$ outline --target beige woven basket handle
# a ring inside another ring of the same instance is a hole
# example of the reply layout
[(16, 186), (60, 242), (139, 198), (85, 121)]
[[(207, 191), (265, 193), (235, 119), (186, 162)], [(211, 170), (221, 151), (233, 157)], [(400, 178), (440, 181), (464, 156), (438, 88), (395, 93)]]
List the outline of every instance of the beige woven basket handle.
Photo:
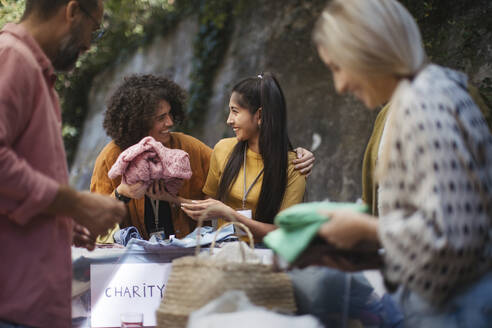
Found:
[(214, 238), (211, 244), (210, 251), (211, 255), (215, 246), (218, 233), (224, 228), (230, 225), (235, 225), (237, 226), (247, 234), (249, 240), (249, 244), (250, 248), (254, 249), (254, 239), (250, 230), (247, 226), (240, 222), (236, 221), (231, 221), (233, 222), (227, 222), (229, 223), (223, 225), (217, 229), (216, 234), (215, 232)]
[(197, 245), (195, 249), (195, 256), (199, 256), (198, 255), (200, 252), (201, 247), (200, 243), (201, 235), (201, 229), (203, 225), (203, 221), (205, 221), (207, 220), (207, 216), (205, 212), (201, 217), (198, 218), (197, 229)]
[[(254, 239), (252, 234), (249, 228), (245, 225), (239, 222), (232, 217), (228, 218), (232, 221), (223, 225), (217, 229), (216, 233), (215, 233), (213, 241), (210, 248), (210, 254), (212, 254), (214, 248), (216, 243), (216, 239), (218, 234), (223, 228), (232, 224), (236, 225), (244, 231), (245, 231), (247, 235), (249, 240), (249, 244), (252, 249), (254, 249)], [(201, 233), (201, 229), (203, 225), (203, 221), (210, 220), (208, 219), (207, 210), (198, 220), (197, 229), (197, 245), (195, 249), (195, 256), (197, 256), (200, 252), (201, 247), (200, 243)], [(242, 243), (240, 243), (240, 247), (243, 259), (245, 262), (245, 255)]]

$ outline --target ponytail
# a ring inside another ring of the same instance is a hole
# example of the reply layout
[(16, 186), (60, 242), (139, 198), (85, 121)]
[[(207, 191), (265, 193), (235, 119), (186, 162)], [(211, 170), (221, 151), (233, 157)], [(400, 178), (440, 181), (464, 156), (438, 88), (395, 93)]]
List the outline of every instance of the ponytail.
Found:
[[(264, 73), (256, 77), (248, 78), (235, 85), (231, 92), (237, 92), (240, 106), (247, 108), (253, 116), (258, 109), (262, 108), (259, 142), (259, 149), (264, 163), (263, 181), (256, 209), (255, 217), (258, 222), (273, 223), (273, 219), (280, 209), (284, 197), (287, 184), (288, 152), (292, 147), (288, 137), (287, 128), (287, 113), (285, 100), (283, 92), (276, 78), (270, 73)], [(239, 141), (231, 153), (221, 178), (217, 195), (218, 200), (226, 201), (232, 185), (237, 178), (240, 169), (243, 163), (243, 157), (246, 150), (247, 141)]]

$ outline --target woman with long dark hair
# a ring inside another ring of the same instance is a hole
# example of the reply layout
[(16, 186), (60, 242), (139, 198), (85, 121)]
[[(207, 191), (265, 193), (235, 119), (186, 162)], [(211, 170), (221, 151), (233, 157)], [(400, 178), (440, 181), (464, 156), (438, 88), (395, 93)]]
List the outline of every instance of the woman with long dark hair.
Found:
[(276, 78), (269, 72), (253, 77), (245, 79), (234, 86), (230, 99), (229, 107), (230, 111), (227, 122), (234, 130), (237, 138), (226, 138), (218, 142), (213, 151), (207, 180), (203, 189), (204, 193), (214, 198), (182, 204), (183, 210), (191, 217), (196, 219), (205, 214), (210, 218), (216, 217), (226, 219), (233, 218), (249, 227), (258, 242), (265, 234), (275, 229), (273, 219), (279, 211), (302, 201), (305, 189), (305, 177), (295, 170), (291, 163), (295, 156), (287, 132), (287, 115), (285, 99), (281, 88)]

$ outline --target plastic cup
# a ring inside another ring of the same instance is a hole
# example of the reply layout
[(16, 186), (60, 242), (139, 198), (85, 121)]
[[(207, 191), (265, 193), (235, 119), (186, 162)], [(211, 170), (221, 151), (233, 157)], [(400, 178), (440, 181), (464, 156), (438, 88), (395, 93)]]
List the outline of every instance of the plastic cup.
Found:
[(143, 313), (137, 313), (129, 312), (127, 313), (122, 313), (120, 316), (121, 324), (121, 328), (142, 328), (143, 326)]

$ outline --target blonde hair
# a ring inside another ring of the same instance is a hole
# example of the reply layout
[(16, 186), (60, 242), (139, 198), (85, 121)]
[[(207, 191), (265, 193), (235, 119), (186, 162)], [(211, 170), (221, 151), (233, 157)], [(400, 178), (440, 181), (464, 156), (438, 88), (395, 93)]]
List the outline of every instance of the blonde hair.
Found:
[[(313, 39), (318, 47), (323, 49), (332, 61), (339, 66), (359, 74), (370, 75), (378, 74), (394, 76), (400, 79), (399, 84), (392, 96), (390, 101), (391, 107), (387, 115), (387, 127), (386, 140), (392, 140), (396, 132), (392, 119), (393, 106), (400, 106), (403, 91), (410, 87), (409, 79), (415, 76), (427, 63), (427, 57), (423, 47), (421, 35), (416, 22), (404, 6), (395, 0), (332, 0), (324, 10), (317, 22), (313, 34)], [(375, 181), (380, 181), (387, 171), (389, 160), (389, 148), (390, 142), (385, 142), (375, 172)]]
[(394, 0), (333, 0), (326, 7), (318, 20), (313, 33), (313, 39), (317, 46), (323, 48), (334, 62), (340, 66), (348, 68), (352, 71), (363, 73), (393, 75), (399, 77), (413, 77), (426, 63), (427, 59), (422, 43), (421, 35), (415, 21), (408, 11), (398, 2)]

